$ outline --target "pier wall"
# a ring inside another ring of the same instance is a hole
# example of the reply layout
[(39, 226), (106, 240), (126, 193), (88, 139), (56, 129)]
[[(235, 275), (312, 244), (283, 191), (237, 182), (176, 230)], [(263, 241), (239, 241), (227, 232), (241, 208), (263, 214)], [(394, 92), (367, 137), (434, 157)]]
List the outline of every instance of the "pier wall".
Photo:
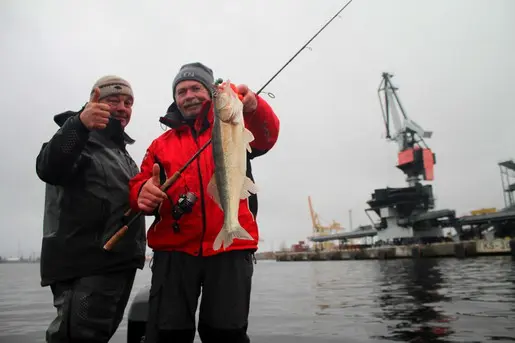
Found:
[(515, 240), (505, 239), (495, 239), (490, 241), (484, 240), (478, 240), (458, 242), (448, 242), (425, 245), (390, 246), (348, 250), (321, 251), (297, 252), (275, 252), (276, 261), (315, 261), (338, 260), (387, 259), (412, 258), (423, 258), (446, 257), (464, 258), (477, 256), (508, 255), (515, 256)]

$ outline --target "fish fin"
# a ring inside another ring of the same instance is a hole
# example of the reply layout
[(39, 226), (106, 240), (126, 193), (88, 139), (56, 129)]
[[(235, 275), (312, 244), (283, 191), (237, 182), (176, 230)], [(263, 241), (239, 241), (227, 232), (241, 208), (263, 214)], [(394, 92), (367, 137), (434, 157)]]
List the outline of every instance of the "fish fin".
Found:
[(245, 177), (244, 183), (242, 189), (242, 191), (240, 195), (240, 199), (244, 199), (248, 198), (251, 194), (251, 193), (256, 195), (259, 190), (257, 186), (255, 184), (249, 177)]
[(216, 181), (215, 174), (213, 174), (213, 175), (209, 182), (207, 186), (207, 191), (210, 196), (213, 200), (213, 201), (217, 203), (217, 204), (222, 210), (221, 202), (218, 190)]
[(217, 236), (213, 244), (213, 249), (216, 251), (222, 247), (225, 249), (232, 245), (234, 239), (253, 240), (255, 239), (240, 225), (236, 224), (231, 230), (227, 230), (225, 226), (222, 229)]
[(243, 135), (247, 151), (250, 153), (252, 152), (252, 149), (250, 145), (250, 142), (254, 141), (255, 138), (251, 131), (246, 128), (244, 128)]

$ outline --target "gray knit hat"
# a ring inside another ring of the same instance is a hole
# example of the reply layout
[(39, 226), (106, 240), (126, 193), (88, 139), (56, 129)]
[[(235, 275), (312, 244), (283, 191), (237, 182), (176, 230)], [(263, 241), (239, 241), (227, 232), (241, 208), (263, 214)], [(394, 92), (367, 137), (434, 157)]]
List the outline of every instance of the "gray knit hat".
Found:
[(181, 81), (190, 80), (198, 81), (202, 84), (211, 92), (213, 88), (214, 80), (213, 72), (210, 68), (199, 62), (194, 62), (183, 65), (180, 69), (173, 82), (173, 96), (175, 102), (175, 93), (176, 87)]
[(104, 98), (111, 95), (117, 94), (121, 94), (128, 95), (134, 98), (132, 88), (129, 82), (117, 76), (113, 75), (108, 75), (100, 78), (93, 86), (91, 90), (90, 97), (94, 94), (94, 90), (97, 86), (100, 90), (100, 99)]

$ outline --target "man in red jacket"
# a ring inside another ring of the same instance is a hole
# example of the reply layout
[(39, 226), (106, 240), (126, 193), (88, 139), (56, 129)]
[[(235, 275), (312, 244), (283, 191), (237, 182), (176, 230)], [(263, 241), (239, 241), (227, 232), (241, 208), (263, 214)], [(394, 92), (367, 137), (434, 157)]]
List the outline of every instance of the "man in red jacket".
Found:
[[(176, 183), (164, 194), (159, 187), (164, 181), (185, 164), (212, 135), (213, 109), (211, 98), (214, 81), (212, 70), (201, 63), (196, 62), (182, 66), (173, 83), (174, 101), (169, 107), (166, 115), (160, 118), (160, 122), (171, 128), (151, 143), (142, 162), (141, 172), (130, 181), (130, 202), (133, 210), (141, 210), (156, 217), (147, 233), (148, 245), (154, 250), (146, 342), (193, 342), (196, 328), (195, 317), (199, 296), (202, 290), (198, 328), (201, 340), (205, 343), (250, 342), (247, 333), (247, 329), (254, 258), (259, 236), (256, 220), (257, 210), (257, 198), (254, 193), (248, 198), (240, 201), (239, 214), (240, 224), (255, 240), (236, 240), (227, 249), (213, 250), (213, 243), (223, 224), (223, 213), (215, 202), (207, 193), (207, 186), (214, 172), (213, 152), (210, 146), (186, 169)], [(243, 97), (245, 125), (253, 134), (255, 139), (250, 144), (253, 152), (248, 153), (247, 176), (253, 180), (250, 160), (267, 152), (274, 146), (278, 137), (279, 121), (269, 104), (262, 98), (251, 91), (244, 85), (238, 85), (238, 91)]]

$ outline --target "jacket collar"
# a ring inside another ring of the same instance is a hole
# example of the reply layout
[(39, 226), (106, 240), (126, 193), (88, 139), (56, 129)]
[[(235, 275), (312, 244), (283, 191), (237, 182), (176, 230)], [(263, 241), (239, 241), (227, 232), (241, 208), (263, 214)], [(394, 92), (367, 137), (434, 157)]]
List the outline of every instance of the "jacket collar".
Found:
[[(98, 131), (98, 133), (111, 139), (117, 142), (122, 141), (124, 145), (127, 144), (131, 145), (135, 143), (135, 140), (131, 137), (118, 125), (116, 125), (115, 119), (110, 119), (110, 122), (105, 130)], [(66, 111), (62, 113), (58, 114), (54, 116), (54, 122), (60, 127), (72, 116), (80, 115), (84, 109), (85, 105), (78, 111)]]

